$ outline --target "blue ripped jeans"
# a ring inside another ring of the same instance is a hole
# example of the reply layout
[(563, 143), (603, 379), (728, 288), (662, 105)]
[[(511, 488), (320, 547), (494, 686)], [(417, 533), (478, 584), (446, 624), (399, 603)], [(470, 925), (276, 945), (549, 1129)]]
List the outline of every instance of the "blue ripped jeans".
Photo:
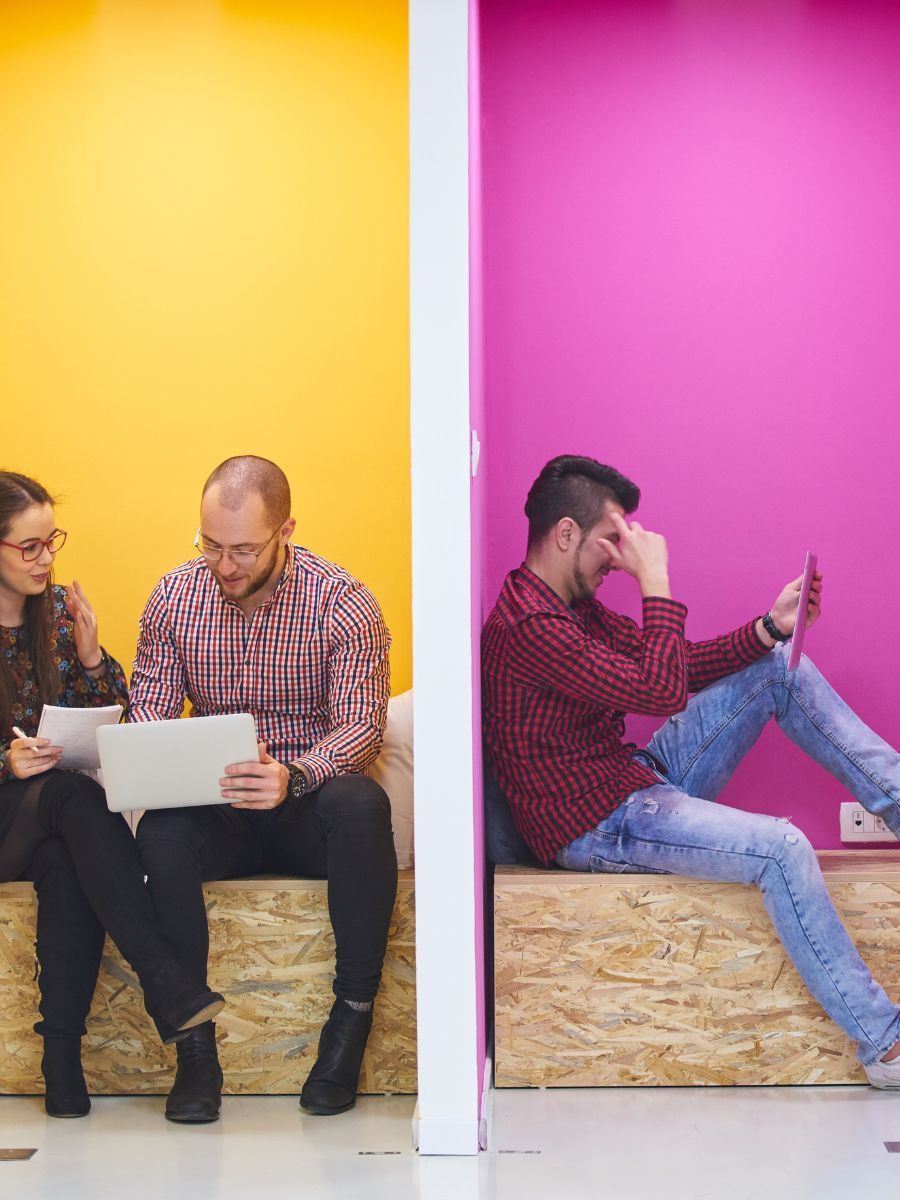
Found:
[(813, 848), (800, 830), (781, 819), (737, 810), (713, 802), (771, 717), (798, 746), (840, 780), (866, 809), (882, 818), (892, 831), (900, 833), (900, 756), (854, 714), (805, 656), (796, 672), (786, 673), (787, 647), (780, 647), (694, 696), (683, 713), (670, 717), (646, 748), (667, 769), (661, 783), (632, 794), (611, 815), (559, 852), (555, 861), (566, 869), (581, 871), (673, 873), (705, 879), (758, 885), (778, 936), (809, 989), (835, 1023), (857, 1043), (859, 1057), (864, 1066), (876, 1061), (900, 1039), (900, 1010), (873, 979), (837, 915), (823, 880)]

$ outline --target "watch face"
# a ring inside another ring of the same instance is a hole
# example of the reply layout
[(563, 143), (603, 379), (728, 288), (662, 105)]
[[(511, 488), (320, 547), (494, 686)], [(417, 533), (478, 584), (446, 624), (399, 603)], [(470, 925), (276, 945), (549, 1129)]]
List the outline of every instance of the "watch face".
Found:
[(291, 794), (296, 798), (301, 796), (306, 792), (307, 782), (305, 775), (298, 769), (291, 770), (290, 788)]

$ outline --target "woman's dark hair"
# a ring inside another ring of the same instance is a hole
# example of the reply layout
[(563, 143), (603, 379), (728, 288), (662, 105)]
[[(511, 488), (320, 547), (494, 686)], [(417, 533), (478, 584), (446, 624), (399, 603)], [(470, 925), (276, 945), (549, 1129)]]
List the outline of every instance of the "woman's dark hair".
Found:
[[(37, 700), (41, 703), (54, 703), (58, 700), (60, 687), (59, 667), (51, 651), (51, 634), (53, 614), (52, 571), (46, 587), (40, 594), (28, 596), (25, 601), (24, 624), (28, 650), (36, 674), (39, 694)], [(53, 504), (53, 499), (43, 487), (33, 479), (15, 472), (0, 470), (0, 539), (6, 538), (14, 518), (34, 505)], [(9, 733), (16, 694), (14, 678), (5, 657), (0, 654), (0, 722), (5, 735)]]
[(588, 457), (571, 455), (560, 455), (549, 461), (544, 467), (529, 491), (524, 510), (529, 522), (528, 546), (539, 543), (555, 525), (566, 516), (574, 520), (582, 530), (587, 531), (601, 519), (609, 501), (616, 501), (628, 514), (637, 509), (640, 499), (640, 489), (631, 481), (614, 469)]

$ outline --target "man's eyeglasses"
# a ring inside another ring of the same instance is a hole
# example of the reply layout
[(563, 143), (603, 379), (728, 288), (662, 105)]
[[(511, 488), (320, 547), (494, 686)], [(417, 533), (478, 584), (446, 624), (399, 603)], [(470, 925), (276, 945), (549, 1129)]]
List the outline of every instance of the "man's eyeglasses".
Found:
[(229, 557), (236, 566), (247, 567), (253, 565), (280, 531), (280, 527), (274, 531), (258, 551), (246, 550), (235, 550), (227, 549), (211, 543), (203, 536), (199, 528), (192, 544), (209, 563), (218, 563), (225, 556)]
[(56, 529), (48, 539), (30, 539), (24, 543), (18, 544), (0, 540), (0, 545), (19, 550), (25, 563), (39, 559), (45, 549), (54, 557), (61, 550), (67, 539), (67, 531)]

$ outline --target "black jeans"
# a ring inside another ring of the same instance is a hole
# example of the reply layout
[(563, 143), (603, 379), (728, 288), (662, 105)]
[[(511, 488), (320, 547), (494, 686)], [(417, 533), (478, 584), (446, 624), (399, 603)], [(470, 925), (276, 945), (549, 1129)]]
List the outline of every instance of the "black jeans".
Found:
[(153, 912), (131, 831), (123, 817), (108, 810), (102, 788), (93, 780), (75, 772), (52, 770), (29, 781), (13, 781), (0, 789), (18, 808), (0, 846), (0, 879), (21, 878), (33, 881), (37, 897), (36, 953), (38, 958), (41, 1018), (34, 1030), (46, 1037), (82, 1037), (94, 992), (106, 930), (139, 976), (151, 1014), (156, 1020), (167, 994), (178, 1000), (199, 994), (199, 983), (187, 978), (175, 962)]
[(396, 889), (397, 867), (391, 827), (389, 799), (379, 785), (363, 775), (342, 775), (299, 800), (289, 799), (274, 810), (254, 812), (223, 805), (146, 812), (138, 828), (137, 841), (154, 907), (181, 966), (200, 979), (205, 977), (209, 944), (207, 918), (201, 882), (271, 872), (284, 875), (327, 879), (328, 907), (336, 941), (335, 995), (348, 1000), (374, 1000), (379, 984)]

